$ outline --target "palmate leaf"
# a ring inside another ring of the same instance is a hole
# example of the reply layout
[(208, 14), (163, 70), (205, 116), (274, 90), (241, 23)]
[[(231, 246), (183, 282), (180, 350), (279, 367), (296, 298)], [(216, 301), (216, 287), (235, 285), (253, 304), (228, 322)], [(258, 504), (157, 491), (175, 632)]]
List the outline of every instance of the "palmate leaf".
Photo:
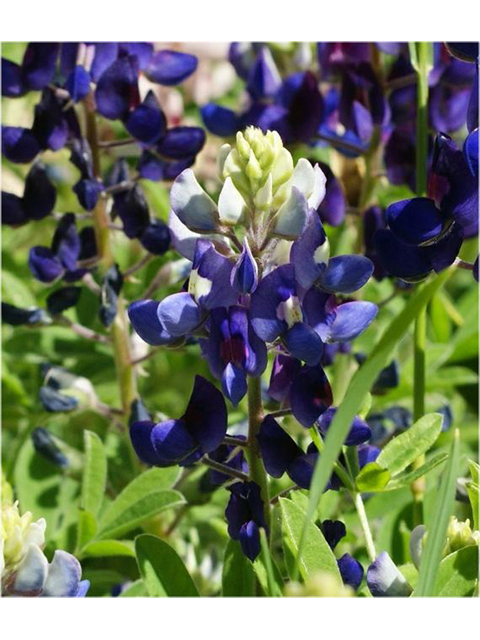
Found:
[(419, 289), (409, 300), (400, 314), (393, 319), (380, 340), (366, 361), (354, 376), (345, 396), (329, 428), (325, 443), (324, 449), (316, 464), (311, 484), (309, 508), (307, 512), (298, 548), (297, 561), (297, 572), (300, 564), (308, 528), (322, 494), (331, 475), (334, 466), (351, 425), (352, 421), (362, 406), (371, 388), (381, 371), (388, 363), (391, 358), (394, 348), (407, 332), (409, 326), (430, 301), (433, 296), (453, 274), (454, 269), (449, 268)]

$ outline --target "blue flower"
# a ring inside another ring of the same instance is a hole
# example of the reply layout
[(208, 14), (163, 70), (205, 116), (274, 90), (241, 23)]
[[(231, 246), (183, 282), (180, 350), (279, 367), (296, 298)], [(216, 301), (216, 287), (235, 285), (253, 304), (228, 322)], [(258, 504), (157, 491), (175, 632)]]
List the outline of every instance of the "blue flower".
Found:
[(165, 467), (187, 462), (193, 456), (197, 458), (218, 448), (226, 435), (227, 425), (227, 411), (222, 394), (209, 382), (201, 376), (196, 376), (191, 396), (184, 415), (179, 419), (170, 419), (156, 424), (147, 420), (133, 423), (130, 428), (130, 435), (133, 446), (139, 458), (144, 462), (154, 466)]
[(45, 165), (40, 162), (36, 162), (30, 169), (26, 177), (23, 197), (21, 198), (13, 194), (2, 191), (2, 223), (14, 226), (20, 225), (32, 220), (41, 220), (53, 211), (56, 200), (56, 190), (48, 176), (48, 171)]
[(228, 532), (231, 538), (240, 542), (243, 553), (253, 562), (260, 552), (261, 547), (260, 540), (260, 528), (264, 528), (268, 533), (268, 529), (265, 520), (262, 500), (259, 486), (253, 482), (238, 482), (229, 487), (231, 494), (225, 513), (228, 524)]

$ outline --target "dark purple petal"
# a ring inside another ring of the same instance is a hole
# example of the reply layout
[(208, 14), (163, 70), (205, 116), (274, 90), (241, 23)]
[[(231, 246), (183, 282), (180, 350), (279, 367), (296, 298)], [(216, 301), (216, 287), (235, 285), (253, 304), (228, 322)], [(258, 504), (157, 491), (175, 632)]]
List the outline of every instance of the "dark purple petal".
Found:
[(109, 66), (99, 79), (97, 85), (95, 93), (96, 106), (99, 113), (105, 117), (113, 120), (124, 118), (130, 110), (135, 108), (139, 104), (138, 75), (138, 62), (136, 56), (125, 56), (118, 59)]
[[(164, 464), (167, 461), (157, 453), (152, 441), (152, 436), (153, 430), (157, 425), (151, 421), (139, 421), (132, 424), (130, 428), (130, 436), (134, 450), (141, 461), (154, 466), (169, 466)], [(166, 423), (168, 425), (176, 422), (172, 420)], [(162, 429), (161, 425), (165, 424), (160, 422), (160, 434), (162, 433)], [(191, 442), (192, 449), (195, 449), (195, 443)], [(188, 442), (188, 432), (185, 438)]]
[(198, 127), (178, 126), (169, 129), (157, 144), (157, 150), (161, 155), (174, 160), (183, 160), (197, 154), (203, 148), (205, 141), (205, 133), (203, 129)]
[(249, 521), (242, 526), (240, 530), (239, 539), (243, 553), (253, 562), (259, 554), (261, 549), (259, 528), (255, 522)]
[(475, 63), (479, 55), (479, 42), (445, 42), (447, 48), (452, 55), (461, 60), (468, 62)]
[(318, 365), (314, 367), (305, 366), (300, 373), (294, 380), (291, 387), (290, 398), (290, 403), (294, 417), (305, 427), (311, 427), (333, 402), (332, 391), (326, 375), (322, 367)]
[(56, 191), (48, 176), (47, 170), (44, 164), (40, 163), (36, 163), (31, 168), (26, 178), (23, 202), (26, 213), (30, 219), (39, 220), (43, 218), (52, 212), (56, 201)]
[(288, 468), (288, 474), (289, 476), (295, 484), (304, 489), (310, 489), (311, 482), (315, 466), (318, 459), (318, 452), (316, 453), (306, 453), (296, 458)]
[(256, 59), (256, 48), (255, 43), (239, 42), (232, 42), (230, 45), (228, 55), (228, 59), (239, 76), (242, 80), (247, 80), (249, 71), (253, 65)]
[(30, 249), (28, 264), (33, 276), (42, 282), (47, 283), (52, 282), (61, 275), (64, 269), (60, 261), (48, 247), (40, 246), (36, 246)]
[(130, 238), (136, 238), (141, 236), (147, 228), (150, 222), (150, 218), (148, 204), (141, 186), (137, 184), (130, 189), (122, 191), (114, 196), (114, 203), (113, 212), (119, 216), (122, 221), (125, 234)]
[(283, 339), (285, 346), (293, 357), (303, 361), (309, 366), (313, 366), (319, 363), (323, 354), (323, 343), (319, 336), (316, 332), (303, 322), (295, 323), (284, 335)]
[[(209, 243), (210, 247), (205, 251), (197, 266), (194, 261), (190, 282), (194, 279), (196, 283), (193, 289), (195, 297), (200, 307), (208, 310), (222, 306), (227, 307), (236, 303), (238, 296), (237, 292), (233, 289), (230, 283), (231, 278), (232, 264), (229, 259), (223, 256)], [(197, 243), (197, 248), (202, 242), (200, 239)], [(208, 287), (206, 281), (210, 282), (212, 286)]]
[(247, 393), (247, 384), (245, 372), (240, 368), (229, 362), (225, 368), (221, 379), (222, 383), (222, 389), (225, 396), (231, 401), (234, 406), (237, 406), (240, 401)]
[(239, 121), (239, 128), (242, 129), (249, 125), (255, 126), (259, 128), (264, 132), (271, 130), (277, 131), (281, 136), (283, 140), (288, 140), (292, 137), (287, 119), (288, 113), (287, 109), (278, 105), (272, 104), (254, 103), (247, 112), (243, 114)]
[(72, 214), (65, 214), (58, 223), (52, 242), (52, 250), (65, 269), (70, 270), (75, 270), (80, 250), (80, 239), (76, 229), (75, 216)]
[(315, 287), (313, 287), (305, 294), (302, 305), (308, 325), (316, 331), (324, 343), (330, 341), (330, 328), (336, 316), (338, 306), (335, 296), (329, 294)]
[(463, 152), (469, 168), (472, 175), (478, 179), (479, 167), (479, 141), (478, 128), (470, 133), (465, 140), (463, 148)]
[(330, 334), (329, 339), (333, 342), (348, 342), (362, 333), (373, 321), (377, 315), (378, 309), (376, 305), (370, 302), (362, 301), (355, 301), (338, 305), (337, 312), (334, 320), (330, 327)]
[(27, 214), (24, 207), (22, 198), (14, 194), (2, 191), (1, 196), (2, 224), (14, 226), (22, 225), (29, 221)]
[(419, 247), (402, 243), (393, 232), (387, 229), (381, 229), (374, 235), (374, 243), (379, 262), (389, 275), (400, 278), (407, 281), (417, 281), (422, 279), (432, 270), (432, 266), (424, 247)]
[(340, 182), (335, 176), (329, 166), (322, 162), (318, 162), (319, 166), (327, 179), (325, 196), (317, 210), (320, 217), (321, 221), (335, 227), (341, 224), (345, 217), (345, 213), (347, 204), (344, 192)]
[(441, 213), (435, 205), (434, 201), (429, 198), (413, 198), (394, 203), (389, 206), (386, 211), (386, 215), (387, 221), (392, 231), (402, 242), (412, 245), (418, 245), (436, 238), (441, 232), (443, 228), (444, 219)]
[(237, 261), (233, 267), (231, 273), (231, 285), (237, 292), (242, 294), (253, 293), (257, 287), (258, 283), (258, 266), (252, 254), (246, 236), (243, 241), (243, 249)]
[(468, 107), (467, 114), (467, 128), (469, 132), (473, 131), (474, 129), (478, 128), (479, 124), (478, 110), (479, 108), (479, 75), (478, 66), (476, 67), (476, 73)]
[(454, 262), (458, 255), (464, 239), (464, 233), (460, 224), (454, 222), (442, 237), (433, 244), (425, 247), (425, 251), (431, 263), (432, 267), (437, 273), (443, 270), (449, 266)]
[(70, 73), (67, 78), (65, 85), (66, 90), (70, 93), (71, 98), (75, 102), (83, 100), (88, 94), (90, 90), (90, 76), (83, 66), (77, 65)]
[(402, 129), (398, 127), (393, 130), (390, 136), (385, 147), (385, 161), (387, 176), (391, 184), (398, 185), (407, 184), (413, 192), (415, 189), (415, 136), (413, 131), (409, 128)]
[(2, 96), (14, 98), (22, 96), (25, 93), (26, 89), (23, 82), (21, 66), (7, 59), (2, 58), (1, 63), (1, 74)]
[(358, 460), (359, 468), (361, 469), (368, 464), (372, 462), (375, 462), (381, 451), (381, 449), (372, 445), (362, 444), (357, 448)]
[(56, 96), (53, 90), (48, 87), (44, 89), (40, 102), (35, 106), (34, 120), (32, 131), (42, 149), (56, 151), (64, 147), (68, 139), (70, 130), (69, 118), (72, 113), (74, 113), (73, 109), (65, 109), (67, 101)]
[(198, 63), (196, 56), (180, 52), (168, 50), (156, 51), (152, 56), (147, 67), (146, 72), (147, 77), (153, 82), (168, 86), (179, 84), (188, 77), (196, 70)]
[(278, 307), (280, 303), (295, 295), (296, 289), (294, 273), (294, 269), (292, 265), (283, 265), (274, 270), (261, 280), (256, 290), (251, 297), (251, 303), (250, 310), (252, 326), (259, 338), (267, 342), (271, 342), (277, 338), (287, 327), (287, 322), (278, 316)]
[(267, 473), (276, 478), (280, 478), (287, 470), (293, 461), (299, 456), (303, 455), (303, 452), (294, 441), (278, 424), (272, 416), (267, 415), (262, 422), (258, 436), (257, 436), (260, 447), (261, 456)]
[(201, 113), (204, 124), (209, 132), (221, 137), (227, 137), (232, 135), (238, 130), (239, 126), (238, 119), (234, 111), (230, 109), (211, 103), (209, 103), (201, 108)]
[(104, 188), (102, 184), (95, 180), (86, 179), (82, 179), (77, 183), (76, 183), (72, 189), (77, 196), (80, 205), (88, 211), (93, 211), (98, 202), (100, 195)]
[[(371, 438), (371, 430), (367, 423), (362, 420), (359, 416), (356, 416), (351, 425), (350, 430), (345, 440), (345, 444), (348, 446), (354, 446), (365, 442)], [(323, 436), (325, 437), (334, 418), (337, 408), (330, 408), (322, 414), (318, 419), (318, 427)]]
[(30, 130), (26, 128), (5, 126), (2, 125), (2, 152), (6, 159), (14, 163), (30, 163), (40, 151), (40, 147), (36, 138)]
[(293, 380), (300, 371), (302, 366), (299, 360), (283, 354), (279, 354), (275, 358), (272, 369), (268, 391), (268, 395), (278, 402), (282, 402), (288, 397)]
[(321, 525), (321, 528), (325, 538), (331, 549), (334, 550), (338, 543), (346, 534), (346, 528), (344, 523), (340, 521), (336, 520), (324, 520)]
[(114, 42), (95, 42), (95, 53), (90, 72), (93, 82), (97, 83), (102, 75), (111, 65), (117, 58), (118, 54), (118, 43)]
[(1, 312), (2, 322), (13, 326), (28, 325), (34, 325), (47, 319), (45, 311), (39, 308), (28, 308), (30, 309), (20, 308), (2, 301), (1, 306)]
[(48, 296), (46, 303), (48, 312), (51, 314), (58, 314), (76, 305), (80, 297), (82, 291), (80, 287), (72, 286), (67, 287), (63, 287), (55, 291)]
[(363, 579), (364, 574), (364, 570), (361, 564), (354, 558), (350, 554), (346, 553), (341, 558), (337, 560), (338, 567), (344, 584), (350, 586), (356, 591), (359, 587)]
[(142, 71), (146, 69), (154, 50), (153, 44), (145, 42), (122, 42), (118, 44), (121, 54), (126, 54), (137, 57), (139, 68)]
[(54, 77), (56, 68), (56, 64), (60, 46), (59, 43), (47, 42), (30, 42), (27, 46), (22, 63), (22, 73), (25, 84), (32, 90), (37, 91), (41, 90), (50, 83), (51, 83)]
[[(91, 150), (87, 139), (82, 137), (82, 138), (72, 140), (71, 149), (70, 162), (79, 169), (82, 179), (94, 179), (93, 163)], [(125, 161), (122, 159), (115, 162), (110, 175), (116, 177), (116, 175)], [(107, 186), (112, 186), (121, 180), (114, 181), (107, 181)], [(124, 179), (128, 179), (127, 175)]]
[(331, 293), (340, 293), (347, 294), (356, 291), (365, 285), (373, 273), (373, 263), (367, 258), (363, 256), (353, 255), (342, 255), (330, 259), (327, 267), (321, 276), (320, 281), (320, 286), (324, 289)]
[[(315, 76), (312, 72), (308, 71), (303, 74), (301, 82), (295, 92), (286, 100), (288, 103), (288, 123), (293, 139), (308, 142), (315, 136), (322, 120), (323, 112), (323, 99), (318, 87), (318, 83)], [(284, 84), (289, 83), (287, 79)]]
[(270, 51), (267, 47), (262, 47), (258, 55), (254, 64), (250, 70), (247, 85), (247, 89), (251, 96), (256, 100), (262, 100), (266, 98), (273, 98), (281, 86), (281, 78)]
[(154, 93), (150, 90), (146, 97), (127, 117), (125, 121), (125, 126), (127, 130), (136, 140), (147, 145), (154, 145), (166, 131), (166, 118)]
[(216, 449), (222, 442), (226, 434), (227, 426), (227, 411), (224, 399), (221, 392), (211, 383), (201, 376), (195, 376), (194, 387), (185, 413), (182, 419), (186, 423), (188, 430), (197, 442), (204, 453), (208, 453)]
[(439, 84), (431, 89), (429, 97), (429, 109), (430, 117), (433, 127), (437, 131), (442, 131), (447, 133), (451, 133), (459, 130), (465, 123), (471, 92), (470, 87), (459, 87), (453, 86), (444, 82), (440, 82)]
[(169, 249), (171, 241), (171, 235), (168, 226), (160, 220), (155, 220), (148, 225), (148, 226), (139, 238), (141, 243), (145, 249), (154, 255), (162, 255)]
[(137, 334), (147, 343), (153, 345), (163, 345), (172, 342), (174, 338), (164, 329), (158, 318), (158, 301), (150, 300), (139, 300), (131, 304), (128, 308), (128, 316)]
[(199, 306), (189, 293), (183, 292), (172, 294), (161, 301), (158, 307), (158, 317), (167, 332), (173, 336), (183, 336), (192, 332), (199, 326), (203, 319), (203, 315)]
[(325, 269), (328, 262), (329, 247), (327, 238), (318, 214), (314, 211), (310, 210), (307, 222), (305, 229), (298, 239), (293, 242), (290, 255), (291, 262), (295, 270), (295, 277), (298, 283), (305, 289), (309, 289), (312, 285), (321, 275)]
[(156, 466), (170, 466), (176, 464), (195, 451), (198, 445), (184, 420), (169, 420), (156, 424), (151, 431), (150, 438), (157, 457)]
[(90, 260), (96, 257), (97, 251), (95, 232), (93, 227), (84, 227), (80, 232), (80, 252), (78, 258), (79, 261), (86, 260)]

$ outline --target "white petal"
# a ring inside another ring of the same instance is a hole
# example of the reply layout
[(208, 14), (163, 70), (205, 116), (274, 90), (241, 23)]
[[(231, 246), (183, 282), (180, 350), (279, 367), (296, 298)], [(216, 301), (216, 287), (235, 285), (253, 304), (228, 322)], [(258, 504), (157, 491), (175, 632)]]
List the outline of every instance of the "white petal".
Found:
[(291, 181), (291, 186), (298, 188), (301, 193), (308, 199), (311, 195), (314, 189), (316, 176), (315, 170), (309, 161), (302, 157), (297, 163)]
[(36, 545), (39, 547), (43, 547), (45, 540), (45, 536), (46, 522), (44, 518), (41, 518), (35, 522), (31, 523), (26, 533), (25, 538), (25, 544), (30, 545)]
[(301, 234), (304, 229), (306, 222), (308, 210), (306, 198), (293, 186), (289, 199), (281, 206), (276, 215), (275, 222), (274, 233), (288, 239), (295, 239)]
[(223, 175), (224, 165), (225, 161), (231, 150), (231, 145), (227, 144), (223, 144), (218, 153), (217, 161), (218, 167), (218, 172), (221, 177)]
[(78, 584), (81, 578), (81, 566), (77, 559), (72, 555), (64, 551), (58, 550), (55, 552), (53, 560), (49, 567), (47, 578), (42, 595), (48, 597), (74, 597), (78, 589)]
[(241, 194), (235, 187), (231, 178), (227, 177), (219, 196), (218, 209), (221, 222), (228, 225), (234, 225), (240, 222), (244, 215), (247, 209), (246, 204)]
[(315, 176), (313, 189), (311, 194), (308, 200), (308, 206), (311, 208), (317, 209), (323, 200), (325, 196), (326, 190), (326, 177), (325, 175), (317, 164), (314, 168), (314, 172)]
[(382, 552), (370, 566), (367, 571), (367, 583), (371, 592), (374, 597), (408, 597), (412, 591), (411, 587), (394, 563), (387, 552)]
[(39, 547), (35, 545), (31, 545), (18, 569), (13, 586), (13, 591), (21, 593), (32, 592), (40, 592), (43, 588), (47, 577), (48, 567), (48, 561)]
[(168, 225), (171, 233), (172, 246), (184, 257), (192, 261), (194, 256), (196, 242), (198, 238), (202, 237), (200, 234), (193, 232), (185, 225), (180, 220), (173, 210), (170, 210)]
[(197, 232), (211, 232), (215, 230), (217, 217), (217, 208), (214, 202), (203, 189), (200, 185), (191, 169), (186, 169), (177, 177), (172, 186), (170, 194), (170, 199), (172, 208), (180, 220), (190, 229)]

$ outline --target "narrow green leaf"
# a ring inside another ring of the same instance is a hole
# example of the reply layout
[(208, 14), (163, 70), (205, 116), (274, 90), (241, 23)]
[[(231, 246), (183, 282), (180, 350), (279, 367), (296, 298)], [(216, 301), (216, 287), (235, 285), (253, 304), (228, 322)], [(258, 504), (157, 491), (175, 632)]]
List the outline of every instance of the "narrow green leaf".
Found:
[(171, 506), (177, 506), (184, 502), (183, 497), (176, 492), (169, 491), (165, 496), (165, 491), (174, 485), (179, 473), (176, 467), (162, 469), (153, 468), (143, 473), (132, 481), (109, 506), (100, 520), (100, 526), (99, 537), (106, 538), (115, 537), (133, 528), (149, 517)]
[(261, 528), (260, 530), (261, 552), (262, 550), (261, 558), (267, 574), (268, 595), (271, 597), (281, 596), (282, 594), (277, 585), (274, 573), (272, 560), (269, 547), (268, 540), (266, 534), (265, 529)]
[(413, 481), (421, 477), (426, 475), (435, 468), (444, 462), (448, 457), (447, 453), (442, 452), (433, 456), (424, 464), (415, 470), (401, 473), (395, 476), (388, 484), (385, 490), (388, 491), (392, 491), (405, 486), (410, 486)]
[(308, 528), (324, 490), (333, 470), (334, 465), (340, 453), (353, 419), (364, 403), (369, 392), (380, 372), (389, 362), (395, 347), (406, 333), (410, 324), (425, 307), (433, 296), (453, 274), (454, 269), (450, 268), (446, 270), (419, 289), (409, 300), (400, 314), (395, 317), (390, 324), (366, 361), (355, 374), (344, 398), (329, 428), (325, 443), (324, 449), (316, 464), (311, 484), (309, 509), (305, 520), (299, 546), (299, 551), (297, 559), (297, 567), (299, 565)]
[(453, 509), (455, 494), (459, 449), (459, 432), (456, 430), (450, 453), (450, 457), (443, 475), (432, 519), (427, 528), (428, 533), (420, 564), (418, 585), (413, 595), (417, 597), (429, 597), (434, 595), (434, 588), (444, 546), (449, 519)]
[(98, 514), (104, 498), (107, 476), (107, 461), (103, 443), (97, 434), (86, 430), (84, 433), (84, 444), (85, 458), (82, 487), (81, 504), (82, 508), (90, 512), (94, 517)]
[(183, 562), (174, 549), (167, 543), (155, 536), (144, 534), (137, 537), (135, 541), (135, 548), (139, 570), (144, 582), (149, 596), (154, 597), (191, 597), (199, 595), (194, 583)]
[(148, 594), (143, 580), (139, 579), (128, 586), (125, 590), (120, 593), (119, 597), (144, 597), (148, 596)]
[(149, 493), (139, 497), (121, 509), (115, 506), (116, 500), (112, 505), (101, 525), (101, 528), (97, 536), (99, 539), (114, 538), (124, 534), (138, 526), (147, 519), (167, 509), (177, 507), (185, 504), (185, 500), (179, 492), (172, 490), (163, 490)]
[(470, 470), (470, 474), (474, 483), (478, 485), (480, 484), (480, 466), (475, 462), (471, 460), (468, 460), (469, 470)]
[(468, 493), (472, 509), (473, 519), (473, 528), (477, 530), (479, 529), (479, 485), (472, 482), (466, 484), (466, 488)]
[(225, 553), (222, 577), (222, 593), (223, 597), (252, 597), (256, 596), (256, 585), (254, 568), (251, 562), (243, 553), (238, 541), (230, 540), (227, 545)]
[(77, 550), (81, 551), (86, 544), (95, 536), (97, 529), (97, 523), (93, 514), (88, 511), (80, 510), (78, 515), (77, 538)]
[[(307, 532), (304, 551), (299, 567), (302, 577), (306, 579), (317, 571), (324, 571), (330, 573), (338, 579), (340, 586), (342, 583), (336, 559), (331, 549), (320, 530), (313, 522), (309, 522)], [(303, 524), (305, 520), (305, 512), (290, 500), (281, 497), (279, 501), (281, 506), (284, 537), (284, 542), (287, 546), (292, 556), (297, 558)]]
[(89, 543), (82, 549), (81, 554), (82, 557), (103, 557), (120, 556), (135, 557), (135, 554), (133, 542), (129, 540), (120, 541), (116, 540), (101, 540), (97, 541), (93, 541)]
[(424, 416), (411, 426), (410, 428), (400, 435), (392, 439), (382, 450), (376, 461), (382, 467), (389, 470), (392, 475), (396, 475), (405, 469), (414, 461), (423, 454), (428, 451), (437, 439), (441, 431), (443, 418), (441, 414), (433, 413)]
[(387, 485), (391, 477), (391, 474), (389, 470), (384, 468), (376, 462), (373, 462), (366, 465), (360, 472), (356, 478), (355, 482), (358, 490), (362, 492), (375, 492), (382, 491)]
[(440, 564), (436, 581), (433, 595), (437, 597), (468, 597), (473, 595), (479, 578), (478, 562), (479, 558), (479, 551), (478, 546), (472, 545), (461, 549), (449, 555), (442, 560)]

